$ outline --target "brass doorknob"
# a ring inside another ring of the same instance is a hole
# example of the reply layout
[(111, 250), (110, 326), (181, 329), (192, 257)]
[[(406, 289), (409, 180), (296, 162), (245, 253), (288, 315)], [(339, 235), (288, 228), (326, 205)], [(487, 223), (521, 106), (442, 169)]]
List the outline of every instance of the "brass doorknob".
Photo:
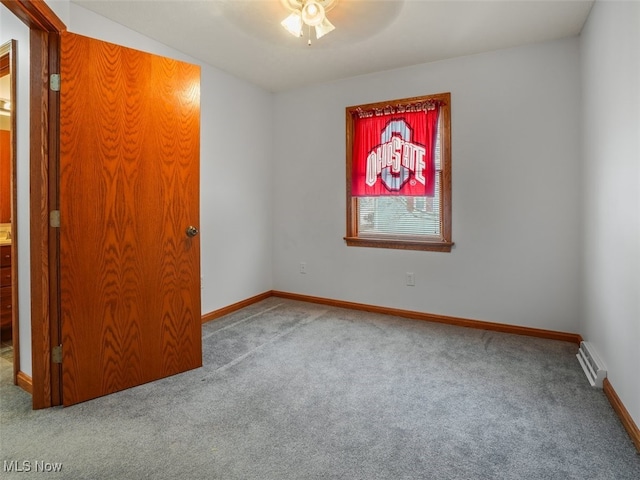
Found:
[(188, 226), (186, 230), (186, 235), (189, 237), (195, 237), (199, 232), (198, 228), (194, 226)]

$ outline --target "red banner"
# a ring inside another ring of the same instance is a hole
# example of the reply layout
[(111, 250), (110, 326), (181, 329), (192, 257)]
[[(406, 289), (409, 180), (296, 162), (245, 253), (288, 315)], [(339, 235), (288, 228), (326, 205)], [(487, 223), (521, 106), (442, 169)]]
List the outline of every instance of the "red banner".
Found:
[(352, 177), (351, 196), (433, 196), (435, 189), (435, 147), (439, 108), (434, 109), (358, 118), (357, 114), (354, 119), (354, 131), (352, 165)]

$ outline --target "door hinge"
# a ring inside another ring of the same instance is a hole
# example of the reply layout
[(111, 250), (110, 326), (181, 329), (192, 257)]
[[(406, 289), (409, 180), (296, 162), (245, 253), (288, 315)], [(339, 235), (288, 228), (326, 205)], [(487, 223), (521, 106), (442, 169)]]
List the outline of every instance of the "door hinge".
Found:
[(50, 77), (50, 88), (52, 91), (59, 92), (61, 83), (60, 74), (51, 74)]
[(58, 210), (52, 210), (50, 213), (50, 226), (55, 228), (59, 228), (60, 226), (60, 211)]
[(54, 346), (52, 349), (52, 362), (56, 364), (61, 364), (62, 362), (62, 345), (57, 345), (59, 346)]

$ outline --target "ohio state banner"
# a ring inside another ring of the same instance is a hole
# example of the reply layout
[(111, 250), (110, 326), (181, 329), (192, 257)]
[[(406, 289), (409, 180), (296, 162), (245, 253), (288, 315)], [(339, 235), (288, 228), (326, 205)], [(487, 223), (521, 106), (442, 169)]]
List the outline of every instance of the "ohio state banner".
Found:
[(351, 196), (434, 196), (435, 186), (435, 147), (439, 110), (437, 106), (430, 109), (400, 113), (383, 114), (363, 117), (356, 114), (354, 118), (354, 131), (352, 159), (352, 177)]

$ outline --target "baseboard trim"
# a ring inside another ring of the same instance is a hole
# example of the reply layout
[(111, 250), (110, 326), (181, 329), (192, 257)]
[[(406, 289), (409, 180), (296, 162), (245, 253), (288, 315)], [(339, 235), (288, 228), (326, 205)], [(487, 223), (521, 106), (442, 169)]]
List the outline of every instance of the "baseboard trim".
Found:
[(279, 291), (272, 291), (273, 296), (295, 300), (327, 305), (338, 307), (391, 315), (412, 319), (441, 323), (458, 326), (479, 329), (522, 335), (569, 342), (579, 345), (583, 338), (578, 334), (541, 329), (482, 321), (442, 315), (371, 305), (292, 293)]
[(17, 385), (28, 393), (33, 395), (33, 387), (32, 378), (23, 372), (19, 371), (16, 376)]
[(202, 324), (219, 318), (223, 316), (268, 298), (272, 296), (272, 291), (268, 291), (263, 293), (233, 304), (211, 312), (204, 315), (201, 318)]
[(603, 382), (603, 390), (609, 401), (635, 446), (639, 455), (640, 453), (640, 430), (633, 420), (631, 416), (618, 396), (609, 380), (606, 377)]

